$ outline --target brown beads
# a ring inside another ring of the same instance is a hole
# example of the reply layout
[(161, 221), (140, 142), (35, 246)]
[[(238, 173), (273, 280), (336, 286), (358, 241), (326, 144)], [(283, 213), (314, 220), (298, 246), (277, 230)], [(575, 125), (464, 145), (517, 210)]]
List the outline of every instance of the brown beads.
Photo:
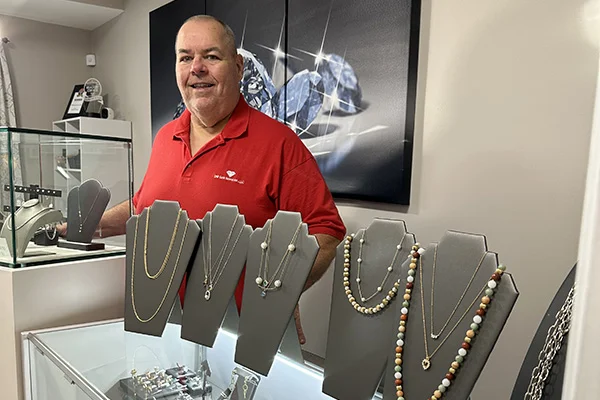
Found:
[(484, 316), (486, 312), (486, 310), (481, 308), (477, 310), (476, 313), (476, 314), (480, 316)]

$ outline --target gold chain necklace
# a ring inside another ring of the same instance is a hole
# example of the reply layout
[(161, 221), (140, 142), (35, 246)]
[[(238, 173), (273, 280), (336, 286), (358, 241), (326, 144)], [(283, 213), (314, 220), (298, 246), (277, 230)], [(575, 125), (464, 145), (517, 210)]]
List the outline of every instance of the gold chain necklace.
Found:
[(437, 340), (446, 328), (452, 318), (453, 317), (464, 298), (473, 281), (481, 266), (487, 253), (488, 252), (484, 252), (470, 279), (463, 292), (451, 313), (446, 321), (438, 333), (434, 333), (435, 330), (434, 325), (434, 297), (435, 279), (437, 260), (437, 256), (438, 244), (436, 244), (434, 251), (433, 269), (432, 276), (432, 280), (430, 296), (430, 319), (431, 323), (430, 328), (430, 335), (432, 339)]
[(83, 225), (84, 226), (92, 211), (97, 201), (102, 190), (102, 188), (98, 191), (90, 207), (86, 216), (82, 222), (82, 211), (81, 213), (82, 205), (80, 199), (80, 191), (81, 185), (77, 190), (77, 198), (78, 212), (79, 226), (79, 230), (78, 228), (79, 233), (82, 233), (83, 229)]
[[(147, 245), (149, 233), (150, 212), (151, 208), (150, 206), (147, 210), (146, 219), (145, 229), (144, 248), (144, 257), (143, 257), (146, 276), (151, 279), (157, 279), (161, 275), (165, 268), (168, 262), (174, 243), (178, 229), (179, 224), (181, 215), (183, 211), (180, 209), (178, 212), (177, 217), (169, 245), (161, 266), (159, 270), (156, 274), (150, 274), (147, 261)], [(137, 219), (136, 221), (136, 230), (137, 228)], [(187, 224), (186, 227), (187, 230)]]
[[(431, 359), (443, 345), (466, 316), (471, 308), (480, 297), (487, 286), (487, 282), (477, 294), (458, 320), (438, 346), (434, 350), (430, 355), (429, 351), (427, 337), (427, 331), (425, 315), (424, 294), (423, 283), (422, 260), (419, 258), (419, 271), (421, 306), (423, 325), (423, 330), (425, 353), (425, 357), (422, 361), (422, 366), (425, 371), (431, 367)], [(485, 252), (482, 258), (483, 259), (488, 252)]]
[(228, 247), (230, 242), (238, 220), (238, 215), (236, 214), (232, 225), (226, 240), (220, 252), (217, 257), (217, 262), (213, 273), (212, 252), (212, 222), (213, 218), (212, 214), (207, 214), (203, 223), (203, 236), (206, 232), (206, 227), (204, 226), (206, 218), (209, 218), (208, 235), (208, 252), (205, 251), (205, 242), (204, 237), (202, 243), (204, 270), (205, 301), (210, 301), (212, 291), (218, 282), (224, 271), (239, 241), (244, 230), (244, 225), (243, 223), (230, 251), (227, 258), (223, 261), (227, 247)]
[(137, 241), (139, 218), (137, 216), (134, 237), (131, 267), (131, 301), (134, 314), (138, 321), (144, 323), (151, 321), (159, 312), (165, 301), (172, 284), (179, 262), (186, 236), (187, 230), (189, 225), (186, 221), (182, 237), (181, 242), (174, 266), (168, 284), (161, 301), (156, 310), (149, 318), (141, 318), (137, 310), (135, 303), (134, 278), (135, 268), (135, 261)]

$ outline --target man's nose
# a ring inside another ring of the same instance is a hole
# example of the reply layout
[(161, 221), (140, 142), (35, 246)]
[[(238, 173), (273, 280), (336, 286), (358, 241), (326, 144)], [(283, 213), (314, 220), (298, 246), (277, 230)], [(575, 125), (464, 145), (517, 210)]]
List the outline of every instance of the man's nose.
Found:
[(200, 57), (195, 57), (191, 65), (191, 70), (192, 74), (196, 75), (200, 75), (201, 74), (206, 73), (207, 69), (203, 59)]

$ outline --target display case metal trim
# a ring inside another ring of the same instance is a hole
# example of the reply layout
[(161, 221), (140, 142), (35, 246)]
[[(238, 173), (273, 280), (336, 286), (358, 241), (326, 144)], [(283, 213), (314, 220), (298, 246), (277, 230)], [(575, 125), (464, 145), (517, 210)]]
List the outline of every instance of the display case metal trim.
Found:
[(35, 134), (47, 136), (53, 136), (66, 137), (98, 140), (107, 141), (128, 143), (132, 143), (132, 138), (127, 138), (115, 137), (98, 135), (82, 133), (77, 133), (58, 131), (50, 131), (27, 128), (22, 128), (0, 127), (0, 133), (6, 132)]
[(89, 384), (86, 379), (67, 363), (60, 358), (53, 350), (34, 334), (28, 332), (27, 338), (40, 352), (52, 362), (80, 389), (88, 396), (92, 399), (97, 400), (109, 400), (104, 394), (92, 385)]

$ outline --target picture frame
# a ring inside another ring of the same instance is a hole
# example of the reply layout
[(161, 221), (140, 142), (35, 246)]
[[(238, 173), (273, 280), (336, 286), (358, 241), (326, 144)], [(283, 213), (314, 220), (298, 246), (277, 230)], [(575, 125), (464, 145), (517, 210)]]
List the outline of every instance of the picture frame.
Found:
[(85, 95), (84, 84), (76, 84), (73, 89), (70, 96), (67, 106), (63, 115), (63, 119), (73, 118), (86, 115), (87, 102), (84, 101)]

